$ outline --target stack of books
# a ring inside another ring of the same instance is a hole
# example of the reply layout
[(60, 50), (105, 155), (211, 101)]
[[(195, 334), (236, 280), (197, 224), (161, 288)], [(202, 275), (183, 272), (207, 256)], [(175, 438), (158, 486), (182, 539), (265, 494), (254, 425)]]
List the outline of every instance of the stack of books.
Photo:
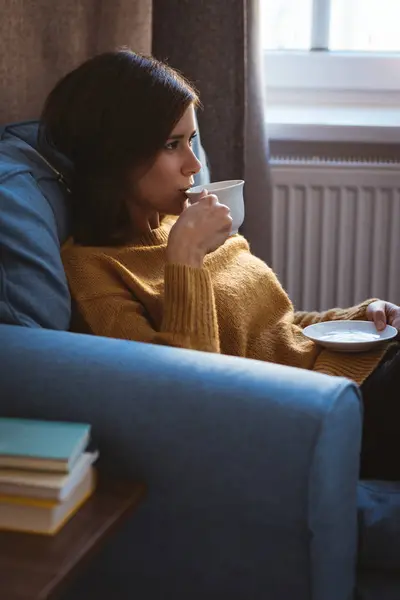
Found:
[(89, 424), (4, 418), (0, 418), (0, 529), (54, 535), (76, 512), (94, 491), (96, 483), (95, 471), (93, 465), (98, 457), (98, 452), (88, 451), (91, 428)]

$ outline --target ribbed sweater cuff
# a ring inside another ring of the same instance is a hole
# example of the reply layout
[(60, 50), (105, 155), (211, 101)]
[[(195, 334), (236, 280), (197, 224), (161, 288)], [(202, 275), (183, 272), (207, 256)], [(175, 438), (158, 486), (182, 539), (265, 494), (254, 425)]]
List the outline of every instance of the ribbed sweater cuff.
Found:
[(212, 345), (218, 345), (218, 328), (213, 289), (210, 274), (206, 269), (190, 267), (185, 265), (169, 264), (165, 266), (164, 281), (165, 285), (164, 294), (164, 314), (162, 326), (162, 331), (195, 336)]
[(350, 311), (354, 311), (350, 318), (354, 319), (355, 320), (368, 320), (367, 313), (366, 314), (367, 308), (372, 302), (373, 302), (377, 300), (376, 298), (373, 298), (366, 300), (350, 309)]

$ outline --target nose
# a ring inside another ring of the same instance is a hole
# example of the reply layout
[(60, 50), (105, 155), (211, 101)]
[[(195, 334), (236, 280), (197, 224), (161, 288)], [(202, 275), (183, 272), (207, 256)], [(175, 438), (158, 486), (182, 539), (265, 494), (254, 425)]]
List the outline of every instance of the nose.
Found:
[(202, 165), (194, 153), (192, 148), (189, 147), (185, 162), (182, 167), (182, 173), (186, 176), (197, 174), (201, 169)]

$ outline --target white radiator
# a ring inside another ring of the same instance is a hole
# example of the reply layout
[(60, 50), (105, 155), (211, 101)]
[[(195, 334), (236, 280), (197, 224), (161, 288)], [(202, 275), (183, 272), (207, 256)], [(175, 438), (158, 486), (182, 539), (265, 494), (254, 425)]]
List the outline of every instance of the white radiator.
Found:
[(323, 310), (338, 306), (347, 307), (370, 297), (378, 297), (400, 304), (400, 163), (310, 159), (272, 158), (271, 171), (273, 189), (272, 210), (272, 267), (289, 295), (297, 310)]

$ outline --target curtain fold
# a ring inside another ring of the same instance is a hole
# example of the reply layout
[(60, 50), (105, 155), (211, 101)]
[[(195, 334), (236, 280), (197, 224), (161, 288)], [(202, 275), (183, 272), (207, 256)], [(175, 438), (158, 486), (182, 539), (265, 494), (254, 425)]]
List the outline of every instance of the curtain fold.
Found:
[(0, 78), (1, 82), (0, 103), (0, 124), (13, 121), (37, 118), (43, 102), (49, 91), (61, 76), (88, 58), (102, 51), (114, 49), (118, 46), (126, 45), (137, 51), (151, 53), (152, 0), (68, 0), (68, 2), (55, 2), (51, 0), (3, 0), (1, 4), (0, 35)]
[(207, 0), (168, 0), (153, 0), (153, 33), (152, 50), (154, 55), (182, 71), (198, 87), (204, 108), (198, 115), (203, 143), (210, 161), (211, 180), (242, 178), (246, 181), (245, 190), (246, 216), (242, 231), (250, 243), (253, 253), (269, 263), (271, 258), (270, 235), (270, 190), (268, 166), (268, 149), (263, 112), (264, 101), (260, 37), (259, 0), (233, 0), (212, 3)]
[(246, 186), (246, 216), (242, 231), (246, 238), (251, 242), (252, 252), (270, 264), (272, 259), (271, 229), (272, 225), (271, 194), (270, 174), (268, 165), (269, 151), (265, 118), (265, 78), (260, 33), (260, 0), (245, 0), (245, 71), (246, 75), (245, 84), (245, 118), (244, 141), (244, 158)]
[(242, 146), (244, 131), (244, 117), (243, 110), (245, 98), (244, 93), (244, 13), (242, 0), (229, 0), (225, 2), (211, 2), (207, 0), (153, 0), (153, 32), (152, 51), (155, 56), (177, 68), (197, 86), (204, 109), (199, 111), (198, 117), (203, 143), (210, 161), (212, 180), (240, 178), (244, 175), (244, 160)]

